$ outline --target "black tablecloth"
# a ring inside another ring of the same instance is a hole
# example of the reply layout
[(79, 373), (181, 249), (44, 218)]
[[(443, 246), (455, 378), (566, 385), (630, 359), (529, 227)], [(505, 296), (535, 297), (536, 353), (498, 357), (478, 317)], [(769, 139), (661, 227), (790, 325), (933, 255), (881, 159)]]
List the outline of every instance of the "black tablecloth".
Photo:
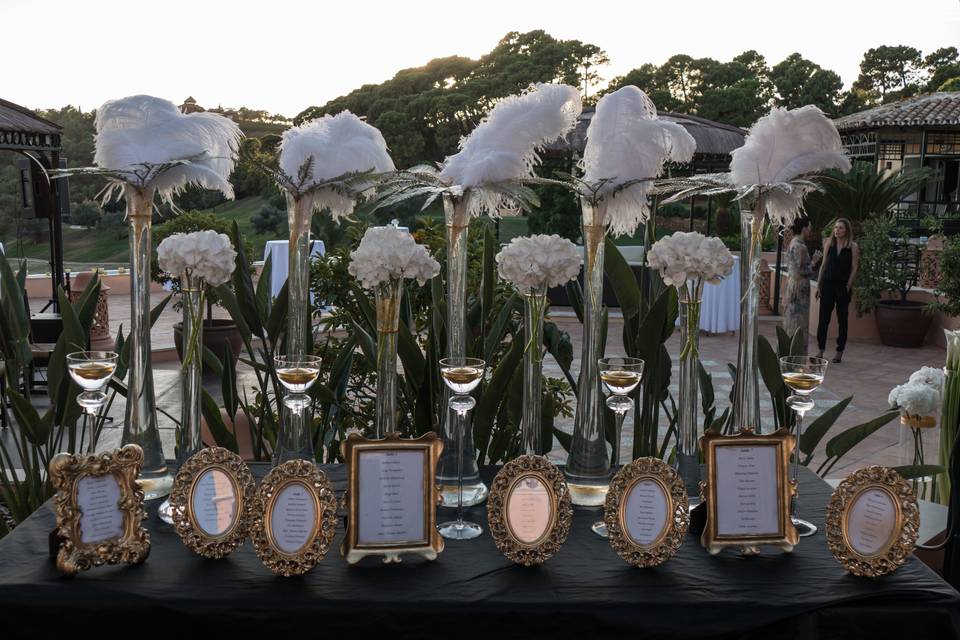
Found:
[[(627, 565), (590, 528), (600, 511), (576, 508), (571, 535), (559, 553), (540, 568), (517, 567), (500, 555), (488, 533), (473, 541), (450, 541), (436, 562), (408, 559), (398, 565), (383, 565), (374, 557), (349, 567), (338, 553), (343, 528), (337, 533), (336, 548), (312, 572), (297, 578), (274, 577), (257, 559), (249, 542), (225, 560), (204, 560), (185, 548), (171, 528), (158, 521), (154, 502), (147, 525), (154, 542), (149, 559), (139, 567), (100, 567), (70, 579), (61, 578), (48, 555), (48, 535), (56, 521), (48, 503), (0, 542), (0, 637), (71, 637), (84, 628), (95, 637), (196, 636), (201, 630), (215, 634), (267, 632), (275, 639), (299, 634), (368, 637), (370, 631), (391, 637), (475, 638), (607, 637), (852, 638), (960, 638), (960, 595), (915, 557), (891, 575), (873, 581), (846, 574), (827, 550), (822, 525), (830, 488), (804, 468), (801, 480), (801, 512), (822, 529), (815, 537), (804, 539), (791, 555), (770, 548), (757, 557), (744, 558), (731, 549), (711, 558), (691, 533), (676, 557), (656, 569), (639, 569)], [(346, 486), (343, 466), (323, 467), (339, 492)], [(472, 519), (485, 523), (485, 505), (467, 511)], [(265, 465), (253, 465), (259, 479), (266, 471)], [(483, 476), (488, 482), (496, 469), (487, 468)], [(452, 512), (441, 508), (441, 519)]]

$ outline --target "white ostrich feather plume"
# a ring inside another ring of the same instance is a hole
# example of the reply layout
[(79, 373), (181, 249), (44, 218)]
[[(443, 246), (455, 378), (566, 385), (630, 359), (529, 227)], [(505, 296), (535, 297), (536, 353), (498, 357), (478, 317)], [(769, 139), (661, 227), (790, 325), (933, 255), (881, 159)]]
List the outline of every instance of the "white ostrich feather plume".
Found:
[[(756, 186), (767, 187), (788, 183), (804, 175), (832, 168), (847, 172), (851, 163), (844, 153), (840, 137), (833, 123), (816, 106), (808, 105), (794, 110), (778, 108), (758, 120), (751, 128), (743, 146), (732, 152), (731, 180), (738, 187)], [(771, 219), (782, 224), (790, 224), (800, 211), (804, 197), (814, 186), (800, 186), (789, 189), (777, 188), (767, 189), (766, 209)]]
[(665, 161), (690, 162), (697, 146), (694, 138), (679, 124), (658, 118), (655, 105), (643, 91), (634, 86), (626, 86), (600, 99), (586, 134), (587, 138), (583, 161), (584, 181), (604, 200), (606, 224), (613, 235), (632, 234), (649, 216), (648, 195), (653, 186), (653, 179), (661, 175)]
[(541, 84), (535, 85), (521, 94), (503, 99), (493, 108), (471, 134), (460, 141), (460, 151), (445, 160), (440, 176), (444, 180), (467, 191), (473, 189), (479, 191), (471, 198), (470, 209), (472, 214), (487, 213), (495, 215), (517, 207), (492, 191), (484, 193), (483, 186), (525, 179), (533, 175), (533, 168), (539, 159), (539, 153), (546, 143), (562, 138), (575, 126), (582, 109), (581, 96), (576, 88), (562, 84)]
[(172, 102), (147, 95), (136, 95), (104, 103), (96, 112), (95, 164), (102, 169), (112, 173), (113, 179), (140, 188), (152, 188), (167, 200), (190, 184), (219, 191), (232, 200), (234, 193), (228, 178), (234, 166), (242, 134), (237, 124), (225, 117), (212, 113), (182, 114)]
[(386, 143), (380, 131), (347, 110), (333, 116), (327, 115), (287, 130), (282, 135), (279, 160), (281, 172), (286, 176), (281, 187), (296, 197), (311, 197), (314, 209), (328, 208), (335, 220), (353, 213), (354, 199), (352, 194), (330, 188), (317, 188), (320, 184), (348, 174), (372, 171), (379, 173), (393, 171), (395, 167), (388, 153)]

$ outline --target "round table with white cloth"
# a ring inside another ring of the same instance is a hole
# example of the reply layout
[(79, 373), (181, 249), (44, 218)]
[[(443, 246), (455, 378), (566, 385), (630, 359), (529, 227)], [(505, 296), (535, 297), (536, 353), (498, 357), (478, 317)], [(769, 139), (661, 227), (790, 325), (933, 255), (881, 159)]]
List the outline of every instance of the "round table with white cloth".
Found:
[(734, 265), (731, 274), (716, 284), (705, 284), (703, 290), (700, 321), (700, 330), (716, 334), (739, 330), (741, 288), (740, 281), (740, 256), (734, 256)]
[[(270, 257), (271, 263), (271, 277), (270, 290), (273, 297), (278, 295), (288, 277), (289, 261), (289, 240), (269, 240), (264, 247), (264, 262)], [(325, 254), (325, 246), (322, 240), (311, 240), (311, 256), (321, 256)]]

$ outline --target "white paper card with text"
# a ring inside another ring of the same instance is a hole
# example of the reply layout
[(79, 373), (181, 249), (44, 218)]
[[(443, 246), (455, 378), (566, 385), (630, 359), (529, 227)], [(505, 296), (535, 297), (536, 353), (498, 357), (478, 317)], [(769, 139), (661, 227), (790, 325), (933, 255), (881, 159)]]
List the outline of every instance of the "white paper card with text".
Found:
[(312, 490), (301, 482), (294, 482), (283, 488), (276, 497), (270, 516), (271, 520), (270, 524), (271, 536), (278, 549), (287, 554), (296, 554), (311, 542), (316, 532), (317, 516), (315, 497)]
[(647, 546), (652, 544), (662, 536), (667, 525), (669, 516), (669, 504), (665, 493), (661, 485), (653, 480), (645, 479), (637, 482), (630, 490), (626, 498), (624, 509), (624, 526), (629, 537), (638, 545)]
[(419, 543), (424, 544), (428, 542), (425, 527), (425, 483), (424, 474), (426, 451), (371, 450), (358, 452), (358, 546)]
[(850, 546), (855, 552), (864, 556), (871, 556), (881, 551), (889, 545), (896, 526), (896, 506), (888, 493), (880, 489), (867, 489), (858, 496), (849, 509), (846, 525), (846, 533)]
[(81, 511), (80, 525), (81, 541), (84, 545), (121, 537), (123, 531), (123, 513), (119, 507), (121, 491), (117, 478), (111, 473), (100, 476), (85, 476), (77, 481), (77, 504)]
[(717, 446), (716, 451), (717, 536), (771, 536), (784, 535), (779, 526), (780, 521), (777, 467), (778, 448), (774, 446)]

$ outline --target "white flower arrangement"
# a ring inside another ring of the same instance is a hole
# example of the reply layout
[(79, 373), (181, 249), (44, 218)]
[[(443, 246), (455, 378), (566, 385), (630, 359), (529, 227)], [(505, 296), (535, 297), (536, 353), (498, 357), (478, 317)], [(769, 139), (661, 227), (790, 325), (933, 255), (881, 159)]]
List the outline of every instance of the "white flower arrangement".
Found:
[(943, 369), (939, 368), (925, 366), (912, 374), (908, 380), (908, 384), (917, 383), (925, 384), (939, 391), (943, 387), (944, 377)]
[(357, 249), (351, 253), (351, 262), (347, 269), (349, 273), (358, 279), (365, 288), (371, 289), (395, 279), (405, 278), (417, 280), (421, 286), (439, 273), (439, 264), (429, 253), (424, 245), (417, 244), (409, 233), (392, 226), (369, 228), (365, 233)]
[(647, 256), (649, 266), (659, 270), (664, 281), (668, 285), (680, 288), (686, 286), (688, 280), (699, 280), (716, 285), (723, 278), (731, 274), (734, 263), (733, 256), (720, 239), (713, 237), (709, 238), (697, 232), (676, 232), (657, 241), (650, 249)]
[(887, 398), (890, 408), (899, 408), (901, 415), (911, 417), (923, 417), (935, 415), (940, 405), (940, 394), (944, 378), (943, 371), (937, 368), (925, 366), (912, 374), (907, 383), (894, 387)]
[(518, 290), (524, 293), (534, 290), (562, 285), (578, 276), (583, 260), (582, 252), (571, 242), (557, 235), (536, 235), (515, 238), (496, 255), (499, 276), (514, 285)]
[(895, 387), (890, 393), (888, 399), (891, 408), (899, 408), (901, 415), (922, 417), (934, 415), (939, 405), (939, 390), (922, 383), (908, 383)]
[(235, 268), (236, 252), (227, 236), (211, 230), (206, 230), (186, 234), (182, 233), (174, 234), (164, 239), (157, 248), (159, 266), (164, 271), (177, 278), (200, 278), (209, 286), (217, 286), (228, 281)]

